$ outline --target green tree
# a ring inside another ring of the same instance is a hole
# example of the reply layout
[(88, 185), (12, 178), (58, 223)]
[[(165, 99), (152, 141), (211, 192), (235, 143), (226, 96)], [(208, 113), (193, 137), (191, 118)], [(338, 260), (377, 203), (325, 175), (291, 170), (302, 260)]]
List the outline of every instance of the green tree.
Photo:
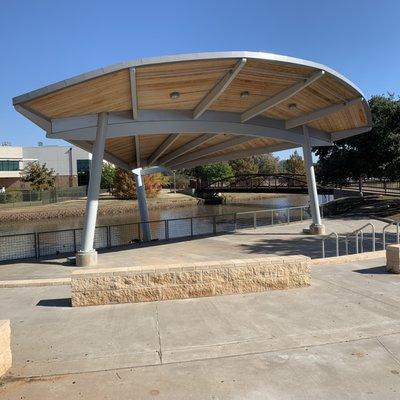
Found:
[(273, 154), (264, 154), (262, 155), (254, 156), (255, 161), (258, 166), (258, 173), (263, 174), (274, 174), (279, 172), (279, 158), (274, 156)]
[(287, 160), (285, 160), (284, 165), (284, 171), (285, 173), (296, 174), (300, 174), (304, 175), (305, 173), (305, 169), (303, 159), (296, 150), (295, 150)]
[(257, 162), (256, 161), (255, 157), (245, 157), (247, 158), (243, 158), (235, 160), (229, 161), (229, 165), (230, 165), (233, 171), (234, 175), (241, 175), (257, 173), (259, 172), (259, 166)]
[(209, 165), (195, 167), (189, 172), (192, 176), (205, 182), (211, 182), (217, 180), (234, 175), (232, 168), (229, 163), (225, 162), (218, 162), (220, 163), (207, 164)]
[(116, 171), (115, 167), (111, 164), (107, 163), (103, 163), (102, 169), (101, 180), (101, 188), (104, 189), (108, 189), (110, 192), (112, 188), (114, 188), (115, 182)]
[(49, 190), (55, 187), (55, 173), (53, 169), (47, 168), (46, 164), (40, 164), (37, 162), (30, 162), (24, 169), (22, 173), (22, 177), (25, 182), (29, 182), (32, 189), (40, 191), (41, 190)]
[(316, 147), (316, 153), (319, 158), (317, 166), (317, 179), (324, 184), (342, 184), (350, 179), (357, 180), (361, 177), (380, 178), (391, 180), (400, 179), (400, 100), (391, 94), (385, 96), (373, 96), (369, 101), (372, 117), (373, 128), (370, 132), (338, 141), (331, 147)]

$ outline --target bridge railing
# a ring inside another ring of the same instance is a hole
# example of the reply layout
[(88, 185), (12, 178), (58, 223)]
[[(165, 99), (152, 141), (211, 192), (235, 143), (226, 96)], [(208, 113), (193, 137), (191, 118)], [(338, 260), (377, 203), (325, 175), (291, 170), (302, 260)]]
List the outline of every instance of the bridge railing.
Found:
[(252, 189), (253, 188), (270, 188), (293, 187), (298, 187), (303, 188), (307, 187), (307, 183), (305, 175), (297, 174), (292, 174), (279, 173), (275, 174), (250, 174), (231, 176), (221, 179), (209, 182), (203, 182), (201, 186), (203, 189), (244, 188)]

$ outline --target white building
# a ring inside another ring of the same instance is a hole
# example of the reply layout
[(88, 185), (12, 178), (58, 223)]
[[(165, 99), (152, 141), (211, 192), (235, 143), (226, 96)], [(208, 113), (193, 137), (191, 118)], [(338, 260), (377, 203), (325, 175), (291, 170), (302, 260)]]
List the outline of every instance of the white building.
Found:
[[(56, 187), (69, 187), (78, 185), (78, 174), (89, 171), (90, 166), (91, 154), (79, 148), (72, 146), (46, 146), (26, 147), (0, 146), (0, 188), (26, 188), (30, 185), (22, 181), (21, 177), (21, 173), (25, 166), (32, 162), (39, 162), (54, 170), (56, 175)], [(85, 184), (88, 182), (80, 182)]]

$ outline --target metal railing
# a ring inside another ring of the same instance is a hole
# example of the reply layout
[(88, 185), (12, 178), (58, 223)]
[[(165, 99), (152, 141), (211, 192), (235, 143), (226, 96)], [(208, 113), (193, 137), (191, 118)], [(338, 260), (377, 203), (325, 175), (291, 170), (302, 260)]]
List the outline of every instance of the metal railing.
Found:
[(383, 250), (387, 249), (386, 248), (386, 232), (388, 228), (394, 225), (395, 227), (396, 225), (396, 243), (399, 244), (400, 244), (400, 237), (399, 226), (399, 222), (393, 221), (392, 221), (383, 227), (382, 236)]
[[(355, 244), (356, 252), (357, 254), (364, 251), (364, 231), (367, 227), (371, 227), (372, 231), (372, 251), (375, 251), (375, 245), (376, 241), (375, 232), (376, 234), (375, 226), (371, 223), (367, 223), (361, 227), (346, 235), (345, 234), (346, 251), (346, 255), (348, 255), (349, 249), (349, 238), (353, 237), (354, 236), (356, 240), (355, 239)], [(360, 237), (360, 248), (358, 242)]]
[(338, 258), (339, 254), (339, 235), (335, 232), (334, 231), (327, 235), (322, 238), (322, 258), (324, 258), (326, 257), (325, 248), (325, 241), (329, 239), (329, 238), (333, 236), (335, 237), (336, 249), (336, 255)]
[[(325, 243), (330, 237), (334, 236), (336, 240), (336, 256), (340, 256), (340, 251), (339, 246), (340, 244), (339, 239), (344, 237), (345, 243), (345, 251), (346, 255), (349, 255), (349, 248), (350, 240), (353, 236), (355, 239), (355, 252), (356, 254), (364, 252), (364, 232), (366, 228), (370, 227), (371, 231), (372, 251), (375, 252), (376, 250), (376, 230), (374, 224), (368, 223), (361, 227), (347, 234), (339, 236), (336, 232), (332, 232), (322, 238), (321, 244), (322, 248), (322, 258), (326, 257)], [(385, 227), (383, 231), (385, 233)]]
[[(123, 224), (103, 226), (97, 226), (95, 230), (94, 249), (111, 248), (137, 244), (143, 242), (143, 225), (148, 223), (153, 240), (169, 240), (224, 233), (234, 232), (238, 229), (242, 229), (263, 227), (302, 221), (311, 218), (308, 205), (281, 209), (271, 209), (224, 214), (189, 217), (144, 222), (136, 222)], [(38, 232), (0, 236), (0, 261), (7, 261), (28, 258), (41, 258), (76, 252), (80, 247), (82, 232), (81, 228), (52, 231)]]
[(362, 190), (366, 192), (376, 193), (383, 194), (400, 194), (400, 181), (390, 181), (375, 179), (370, 179), (368, 180), (363, 180), (362, 183), (353, 181), (341, 186), (341, 188), (345, 189), (347, 188), (355, 190)]

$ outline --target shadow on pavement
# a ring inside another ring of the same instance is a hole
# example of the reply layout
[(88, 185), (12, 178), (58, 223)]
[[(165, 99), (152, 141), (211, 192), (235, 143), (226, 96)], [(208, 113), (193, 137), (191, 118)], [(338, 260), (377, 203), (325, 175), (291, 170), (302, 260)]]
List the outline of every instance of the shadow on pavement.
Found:
[(41, 300), (36, 304), (37, 306), (46, 307), (71, 307), (71, 298), (61, 298), (57, 299), (45, 299)]
[[(300, 235), (296, 235), (287, 233), (269, 234), (262, 234), (266, 239), (261, 239), (252, 243), (248, 244), (243, 243), (240, 245), (245, 252), (249, 254), (271, 254), (275, 253), (278, 255), (296, 255), (300, 254), (308, 256), (312, 258), (318, 258), (322, 257), (322, 236)], [(325, 251), (326, 257), (336, 256), (336, 245), (335, 239), (331, 237), (325, 241)], [(362, 251), (359, 239), (359, 252), (368, 252), (372, 251), (372, 233), (365, 233), (364, 238)], [(356, 248), (356, 239), (353, 235), (349, 240), (348, 245), (349, 254), (353, 254), (357, 253)], [(340, 235), (339, 242), (339, 256), (346, 255), (346, 244), (344, 238)], [(375, 246), (376, 250), (382, 250), (382, 234), (376, 233), (376, 244)], [(393, 243), (393, 235), (387, 234), (387, 243)]]
[(354, 270), (352, 271), (355, 272), (363, 274), (388, 274), (390, 273), (386, 270), (386, 266), (384, 265), (385, 266), (373, 267), (364, 269)]

